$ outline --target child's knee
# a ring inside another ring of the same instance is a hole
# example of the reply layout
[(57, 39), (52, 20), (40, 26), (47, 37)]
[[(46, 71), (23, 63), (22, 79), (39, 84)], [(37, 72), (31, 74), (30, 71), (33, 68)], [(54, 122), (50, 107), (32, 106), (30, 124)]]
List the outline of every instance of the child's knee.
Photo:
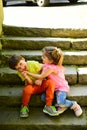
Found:
[(59, 106), (63, 106), (65, 104), (65, 100), (58, 100), (57, 103)]
[(23, 93), (26, 94), (32, 94), (32, 90), (30, 86), (28, 85), (29, 86), (25, 86), (23, 90)]

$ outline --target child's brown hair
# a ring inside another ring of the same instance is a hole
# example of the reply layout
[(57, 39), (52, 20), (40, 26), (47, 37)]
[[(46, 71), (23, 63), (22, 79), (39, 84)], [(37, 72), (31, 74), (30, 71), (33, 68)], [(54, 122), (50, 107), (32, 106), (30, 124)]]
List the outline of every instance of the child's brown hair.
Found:
[(16, 66), (23, 57), (21, 56), (14, 55), (10, 57), (9, 60), (9, 66), (10, 68), (15, 70), (16, 68), (15, 69)]
[(49, 60), (53, 60), (53, 64), (58, 65), (62, 65), (63, 59), (63, 54), (61, 49), (53, 46), (46, 46), (48, 47), (44, 47), (42, 51), (47, 57)]

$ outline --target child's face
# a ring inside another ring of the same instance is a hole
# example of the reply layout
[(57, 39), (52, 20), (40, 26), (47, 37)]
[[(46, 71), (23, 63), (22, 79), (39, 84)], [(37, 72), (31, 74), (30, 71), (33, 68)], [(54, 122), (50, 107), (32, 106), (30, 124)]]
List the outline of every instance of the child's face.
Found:
[(42, 59), (44, 64), (47, 63), (45, 64), (50, 64), (54, 61), (48, 59), (48, 58), (45, 54), (45, 53), (42, 54)]
[(26, 71), (28, 70), (27, 65), (27, 64), (24, 58), (22, 58), (18, 63), (15, 68), (19, 71), (21, 72)]

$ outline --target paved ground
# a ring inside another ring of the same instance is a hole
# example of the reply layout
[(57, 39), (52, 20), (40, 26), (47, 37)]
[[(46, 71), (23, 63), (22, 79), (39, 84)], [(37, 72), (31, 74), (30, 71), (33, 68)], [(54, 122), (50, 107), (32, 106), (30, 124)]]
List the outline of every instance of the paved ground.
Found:
[(29, 6), (25, 7), (24, 6), (22, 7), (4, 7), (4, 24), (9, 25), (16, 26), (31, 27), (48, 28), (87, 28), (87, 15), (86, 17), (87, 10), (87, 6), (86, 4), (82, 5), (78, 4), (80, 5), (68, 6), (51, 7), (37, 7), (39, 6), (31, 7), (27, 7)]

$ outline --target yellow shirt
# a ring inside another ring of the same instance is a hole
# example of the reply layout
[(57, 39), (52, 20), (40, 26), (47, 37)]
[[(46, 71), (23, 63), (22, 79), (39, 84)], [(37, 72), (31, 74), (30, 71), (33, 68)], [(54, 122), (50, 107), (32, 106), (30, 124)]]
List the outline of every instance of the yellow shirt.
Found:
[[(40, 74), (40, 72), (42, 68), (42, 64), (37, 61), (27, 61), (28, 69), (29, 72), (37, 74)], [(23, 82), (25, 80), (21, 74), (22, 73), (18, 72), (18, 76), (22, 79)], [(28, 76), (32, 79), (31, 80), (35, 81), (36, 79), (30, 76)]]

